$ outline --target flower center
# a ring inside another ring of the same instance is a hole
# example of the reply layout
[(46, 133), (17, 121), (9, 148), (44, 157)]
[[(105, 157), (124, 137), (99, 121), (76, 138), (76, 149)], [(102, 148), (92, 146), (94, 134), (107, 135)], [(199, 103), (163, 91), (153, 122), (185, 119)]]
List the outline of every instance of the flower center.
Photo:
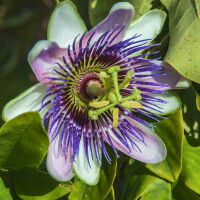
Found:
[(101, 80), (97, 74), (93, 72), (83, 75), (79, 82), (78, 88), (78, 92), (82, 100), (87, 102), (93, 100), (98, 99), (96, 98), (101, 97), (105, 95), (106, 91), (103, 87), (103, 85)]
[[(132, 91), (130, 96), (124, 97), (121, 96), (120, 91), (123, 87), (124, 88), (128, 87), (134, 73), (134, 70), (129, 70), (124, 78), (124, 79), (121, 84), (119, 84), (118, 79), (118, 72), (120, 71), (120, 67), (118, 66), (113, 66), (108, 68), (106, 72), (104, 71), (100, 73), (100, 76), (104, 82), (106, 86), (106, 95), (99, 101), (89, 103), (90, 109), (88, 113), (89, 117), (93, 120), (97, 120), (99, 115), (107, 111), (108, 109), (113, 115), (113, 128), (116, 128), (118, 124), (118, 116), (119, 112), (118, 108), (114, 106), (119, 105), (129, 108), (142, 108), (142, 106), (138, 101), (142, 100), (141, 99), (141, 91), (137, 89), (135, 89)], [(92, 89), (100, 87), (101, 86), (94, 82), (90, 84)], [(113, 88), (112, 90), (112, 86), (113, 84)]]

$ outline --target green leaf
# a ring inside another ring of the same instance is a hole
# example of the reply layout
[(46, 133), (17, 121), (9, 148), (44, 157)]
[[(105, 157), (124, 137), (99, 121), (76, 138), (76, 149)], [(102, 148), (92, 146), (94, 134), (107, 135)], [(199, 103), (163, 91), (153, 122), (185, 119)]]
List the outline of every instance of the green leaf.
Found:
[(180, 97), (183, 105), (183, 110), (184, 128), (186, 133), (193, 136), (197, 138), (199, 138), (200, 113), (197, 109), (195, 105), (195, 94), (191, 86), (190, 88), (183, 90), (176, 90), (176, 91)]
[(112, 186), (111, 189), (108, 195), (105, 199), (106, 200), (115, 200), (114, 189)]
[(0, 131), (0, 167), (7, 169), (14, 169), (21, 168), (27, 166), (38, 167), (44, 158), (48, 149), (49, 140), (45, 130), (44, 130), (40, 116), (38, 112), (31, 112), (27, 113), (24, 113), (13, 119), (4, 124)]
[(188, 78), (196, 82), (200, 83), (200, 70), (199, 66), (200, 60), (200, 50), (199, 46), (200, 42), (200, 35), (198, 34), (200, 31), (200, 24), (197, 16), (195, 7), (194, 0), (187, 1), (183, 0), (160, 0), (167, 9), (169, 13), (169, 22), (170, 42), (168, 50), (164, 60), (173, 66), (179, 73)]
[(57, 199), (63, 196), (71, 191), (72, 187), (73, 187), (71, 182), (64, 183), (60, 183), (56, 181), (47, 173), (33, 169), (34, 168), (24, 168), (13, 171), (14, 185), (15, 189), (19, 197), (25, 200), (46, 200), (53, 199), (51, 200)]
[(173, 197), (178, 200), (180, 199), (182, 200), (186, 200), (190, 199), (195, 200), (200, 200), (200, 198), (198, 194), (196, 194), (200, 192), (199, 184), (200, 176), (198, 172), (200, 169), (200, 140), (198, 140), (190, 136), (186, 136), (185, 138), (184, 136), (183, 149), (182, 170), (180, 176), (179, 175), (179, 180), (175, 187), (173, 191)]
[(192, 85), (196, 95), (196, 102), (197, 108), (200, 112), (200, 85), (194, 82), (193, 81)]
[(0, 171), (0, 199), (5, 200), (11, 200), (16, 199), (14, 200), (19, 200), (19, 199), (15, 191), (14, 187), (12, 183), (12, 174), (8, 171)]
[(193, 137), (187, 136), (184, 138), (183, 149), (182, 171), (180, 175), (180, 179), (183, 181), (186, 186), (199, 194), (200, 192), (200, 173), (199, 175), (200, 167), (200, 140), (194, 139)]
[(76, 5), (78, 12), (83, 20), (85, 24), (89, 31), (90, 28), (90, 25), (88, 13), (89, 1), (87, 0), (80, 0), (82, 1), (78, 0), (71, 0), (74, 4), (75, 5)]
[(121, 196), (124, 190), (125, 183), (126, 183), (129, 172), (132, 165), (134, 161), (134, 159), (129, 157), (129, 156), (119, 151), (119, 153), (118, 151), (120, 157), (118, 158), (117, 159), (117, 170), (115, 180), (113, 185), (115, 193), (116, 199), (121, 199)]
[(200, 0), (195, 0), (196, 11), (198, 16), (199, 22), (200, 20)]
[(117, 160), (116, 155), (110, 146), (107, 145), (107, 151), (111, 159), (111, 163), (110, 165), (104, 156), (103, 157), (102, 162), (102, 166), (100, 172), (100, 179), (97, 185), (93, 186), (90, 186), (82, 182), (76, 177), (75, 176), (74, 188), (70, 194), (69, 196), (69, 200), (92, 200), (96, 199), (100, 200), (104, 200), (105, 198), (109, 193), (113, 184), (116, 173), (117, 164)]
[(178, 183), (173, 190), (173, 196), (175, 200), (190, 200), (188, 199), (195, 200), (200, 200), (200, 196), (196, 193), (187, 187), (183, 184), (179, 182)]
[(182, 148), (184, 131), (183, 126), (182, 111), (180, 110), (175, 113), (171, 115), (167, 116), (167, 118), (162, 120), (161, 122), (153, 122), (152, 124), (156, 126), (155, 131), (163, 141), (165, 143), (167, 150), (167, 156), (165, 160), (159, 163), (155, 164), (146, 164), (146, 167), (151, 171), (158, 176), (171, 182), (175, 182), (180, 174), (182, 165), (181, 161), (182, 157)]
[(89, 19), (92, 26), (92, 27), (99, 23), (101, 21), (105, 18), (106, 18), (111, 8), (115, 3), (120, 2), (117, 0), (118, 1), (114, 0), (108, 0), (104, 1), (100, 0), (89, 0)]
[(154, 200), (161, 199), (170, 200), (172, 199), (171, 194), (171, 184), (162, 179), (159, 178), (155, 176), (149, 171), (140, 163), (137, 161), (135, 161), (130, 170), (121, 199), (132, 200), (136, 200), (141, 196), (140, 200)]
[(150, 10), (153, 4), (153, 1), (155, 0), (136, 0), (138, 1), (134, 0), (129, 1), (132, 3), (134, 7), (136, 12), (135, 13), (135, 18), (144, 14)]
[(198, 172), (199, 172), (200, 168), (200, 140), (198, 140), (190, 136), (186, 136), (185, 138), (184, 136), (183, 148), (182, 169), (181, 173), (179, 177), (179, 180), (173, 191), (173, 197), (178, 200), (180, 199), (183, 200), (193, 199), (196, 200), (200, 200), (200, 198), (198, 194), (200, 193), (200, 186), (199, 188), (200, 180), (200, 176)]

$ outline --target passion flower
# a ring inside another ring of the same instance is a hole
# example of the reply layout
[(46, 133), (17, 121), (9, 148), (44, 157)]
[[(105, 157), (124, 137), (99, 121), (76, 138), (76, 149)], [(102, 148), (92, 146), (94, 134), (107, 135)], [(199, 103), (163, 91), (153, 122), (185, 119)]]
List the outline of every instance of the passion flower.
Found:
[(138, 113), (156, 120), (166, 114), (175, 112), (180, 106), (180, 101), (174, 93), (165, 91), (174, 88), (183, 88), (189, 86), (189, 81), (176, 72), (172, 67), (156, 58), (151, 60), (144, 58), (157, 52), (138, 55), (144, 50), (158, 44), (148, 45), (160, 31), (165, 19), (164, 11), (152, 10), (133, 22), (134, 8), (129, 2), (118, 3), (113, 6), (107, 18), (91, 30), (87, 32), (84, 24), (77, 12), (75, 6), (69, 1), (58, 2), (50, 20), (48, 30), (48, 40), (39, 41), (29, 53), (28, 60), (40, 83), (30, 89), (6, 105), (3, 115), (6, 121), (26, 111), (39, 110), (45, 126), (49, 121), (49, 132), (50, 144), (47, 157), (47, 168), (50, 174), (58, 181), (66, 181), (72, 178), (75, 172), (78, 177), (88, 184), (93, 185), (98, 183), (102, 158), (102, 151), (108, 162), (112, 162), (106, 150), (105, 141), (111, 145), (118, 157), (117, 149), (138, 160), (148, 163), (156, 163), (162, 161), (166, 155), (166, 149), (164, 143), (154, 132), (151, 124), (139, 117)]

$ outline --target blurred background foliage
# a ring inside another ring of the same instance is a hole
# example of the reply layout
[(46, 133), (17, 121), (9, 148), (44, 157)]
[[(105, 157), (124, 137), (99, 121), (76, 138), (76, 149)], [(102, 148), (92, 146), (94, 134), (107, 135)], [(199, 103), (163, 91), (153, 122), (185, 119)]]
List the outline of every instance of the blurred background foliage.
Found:
[[(19, 94), (29, 87), (37, 82), (37, 80), (30, 67), (27, 61), (27, 55), (30, 50), (37, 41), (46, 38), (46, 31), (48, 23), (49, 18), (53, 9), (55, 5), (55, 1), (51, 0), (19, 0), (14, 2), (11, 0), (1, 0), (0, 3), (0, 70), (0, 89), (1, 93), (0, 110), (2, 110), (3, 106), (10, 100), (14, 98)], [(2, 117), (0, 124), (4, 123), (3, 122)]]
[[(48, 21), (57, 1), (55, 0), (20, 0), (16, 1), (10, 0), (0, 0), (0, 89), (1, 93), (0, 102), (0, 112), (7, 102), (14, 98), (28, 88), (38, 82), (27, 61), (27, 57), (28, 53), (35, 43), (39, 40), (46, 39)], [(78, 3), (78, 0), (73, 1), (77, 6), (80, 14), (89, 30), (91, 28), (90, 26), (88, 14), (88, 0), (83, 0)], [(0, 126), (4, 123), (1, 116), (0, 121)]]

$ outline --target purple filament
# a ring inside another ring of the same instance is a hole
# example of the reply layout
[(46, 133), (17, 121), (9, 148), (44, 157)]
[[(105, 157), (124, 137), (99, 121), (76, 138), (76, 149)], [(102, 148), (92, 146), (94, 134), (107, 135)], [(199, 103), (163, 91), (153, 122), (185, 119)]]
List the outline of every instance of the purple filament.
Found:
[[(126, 40), (114, 44), (115, 39), (121, 34), (126, 25), (116, 25), (104, 33), (94, 42), (92, 42), (97, 33), (95, 29), (86, 42), (82, 43), (87, 36), (87, 31), (81, 36), (78, 44), (76, 41), (79, 35), (76, 36), (71, 46), (69, 45), (67, 49), (67, 55), (62, 55), (63, 63), (56, 63), (57, 68), (52, 71), (52, 76), (48, 78), (56, 83), (47, 90), (46, 94), (42, 100), (40, 111), (46, 108), (48, 108), (43, 121), (44, 125), (50, 120), (49, 133), (54, 141), (56, 137), (60, 137), (60, 143), (62, 151), (67, 154), (69, 147), (73, 148), (73, 161), (78, 156), (81, 137), (83, 137), (85, 153), (89, 166), (91, 167), (91, 161), (96, 159), (99, 166), (101, 161), (100, 145), (106, 159), (110, 164), (111, 160), (105, 147), (104, 138), (110, 144), (117, 156), (118, 156), (114, 143), (114, 139), (112, 138), (110, 133), (112, 132), (123, 147), (124, 146), (130, 153), (135, 146), (142, 154), (142, 152), (137, 143), (139, 141), (145, 145), (145, 136), (130, 123), (123, 115), (128, 116), (149, 129), (152, 130), (153, 125), (146, 121), (138, 117), (132, 112), (121, 106), (117, 106), (122, 114), (119, 114), (120, 121), (116, 129), (112, 127), (112, 116), (110, 112), (102, 113), (96, 121), (91, 120), (88, 116), (88, 108), (79, 105), (76, 99), (78, 97), (81, 102), (81, 98), (77, 92), (73, 93), (71, 92), (76, 89), (74, 85), (75, 79), (81, 77), (84, 73), (89, 71), (93, 72), (97, 70), (106, 71), (108, 67), (118, 65), (121, 69), (118, 77), (123, 78), (129, 70), (133, 69), (135, 72), (128, 88), (124, 88), (120, 91), (123, 97), (129, 96), (134, 88), (141, 90), (142, 94), (142, 98), (141, 102), (144, 107), (162, 113), (161, 108), (155, 103), (164, 104), (168, 103), (161, 99), (149, 96), (148, 94), (164, 94), (165, 92), (161, 90), (150, 89), (146, 86), (168, 87), (168, 85), (138, 80), (139, 78), (159, 76), (165, 76), (162, 65), (151, 62), (159, 59), (157, 58), (150, 60), (141, 57), (157, 54), (158, 52), (149, 53), (137, 56), (127, 57), (135, 53), (159, 45), (156, 44), (145, 46), (149, 40), (138, 40), (141, 35), (136, 35)], [(155, 117), (163, 118), (144, 108), (142, 109), (132, 109), (135, 111), (155, 120), (159, 120)], [(154, 72), (146, 75), (145, 72)]]

